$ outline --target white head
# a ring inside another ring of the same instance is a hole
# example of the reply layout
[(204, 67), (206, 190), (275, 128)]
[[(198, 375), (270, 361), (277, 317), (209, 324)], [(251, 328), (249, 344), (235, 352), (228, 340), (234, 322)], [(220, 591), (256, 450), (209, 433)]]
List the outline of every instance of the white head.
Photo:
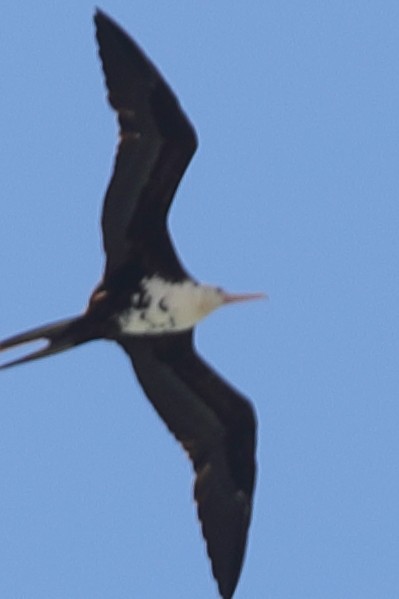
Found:
[(198, 285), (199, 300), (198, 305), (199, 320), (212, 312), (217, 308), (226, 304), (252, 300), (266, 298), (265, 294), (261, 293), (232, 294), (225, 291), (222, 288), (205, 285)]

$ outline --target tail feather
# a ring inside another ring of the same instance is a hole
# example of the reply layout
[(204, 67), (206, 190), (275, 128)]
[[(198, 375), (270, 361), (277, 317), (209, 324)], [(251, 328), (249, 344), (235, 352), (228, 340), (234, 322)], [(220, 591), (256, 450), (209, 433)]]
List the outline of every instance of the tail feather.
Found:
[(27, 343), (43, 339), (48, 341), (44, 348), (17, 359), (5, 363), (0, 366), (0, 370), (24, 363), (64, 351), (89, 339), (86, 337), (81, 337), (76, 334), (79, 327), (75, 328), (74, 325), (82, 321), (82, 317), (77, 317), (63, 320), (38, 327), (8, 338), (0, 342), (0, 352)]

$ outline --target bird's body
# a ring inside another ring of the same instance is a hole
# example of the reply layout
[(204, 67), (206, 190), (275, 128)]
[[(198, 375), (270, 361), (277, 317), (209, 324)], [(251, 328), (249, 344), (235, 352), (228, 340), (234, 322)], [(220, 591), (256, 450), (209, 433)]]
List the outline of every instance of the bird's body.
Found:
[(259, 294), (232, 295), (219, 288), (197, 283), (183, 268), (174, 250), (167, 228), (166, 220), (171, 201), (181, 178), (197, 146), (195, 131), (165, 81), (131, 38), (103, 13), (98, 10), (95, 17), (97, 38), (111, 106), (117, 111), (120, 128), (120, 138), (114, 171), (105, 198), (102, 219), (106, 263), (103, 278), (91, 296), (86, 311), (80, 316), (36, 328), (0, 342), (0, 351), (39, 339), (48, 340), (45, 348), (2, 365), (1, 369), (57, 353), (86, 342), (101, 338), (116, 341), (128, 354), (139, 381), (155, 409), (189, 454), (196, 472), (194, 493), (213, 572), (223, 599), (232, 598), (240, 574), (251, 516), (255, 474), (255, 441), (256, 424), (253, 409), (247, 400), (224, 381), (197, 355), (193, 345), (193, 328), (199, 320), (218, 307), (227, 303), (256, 298)]

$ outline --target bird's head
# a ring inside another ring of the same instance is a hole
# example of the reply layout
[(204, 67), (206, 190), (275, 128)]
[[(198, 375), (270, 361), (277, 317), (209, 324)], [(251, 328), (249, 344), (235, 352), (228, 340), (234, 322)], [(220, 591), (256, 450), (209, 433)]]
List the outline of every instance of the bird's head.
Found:
[(200, 313), (200, 318), (202, 318), (209, 314), (219, 307), (228, 304), (265, 298), (268, 297), (263, 293), (250, 293), (234, 294), (226, 292), (223, 288), (206, 285), (200, 285), (198, 288), (198, 309)]
[(143, 287), (152, 300), (146, 320), (151, 320), (152, 324), (149, 332), (156, 333), (160, 330), (164, 331), (170, 326), (171, 331), (191, 329), (198, 322), (219, 307), (227, 304), (244, 301), (259, 299), (266, 296), (260, 293), (231, 294), (218, 287), (199, 284), (191, 280), (180, 282), (168, 282), (156, 276), (143, 282)]

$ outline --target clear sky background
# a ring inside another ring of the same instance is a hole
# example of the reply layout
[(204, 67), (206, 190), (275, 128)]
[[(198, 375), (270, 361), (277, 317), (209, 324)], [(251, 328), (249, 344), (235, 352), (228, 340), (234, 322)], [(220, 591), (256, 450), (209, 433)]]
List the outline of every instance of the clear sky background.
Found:
[[(259, 420), (258, 479), (246, 561), (235, 599), (397, 599), (399, 595), (399, 368), (399, 277), (399, 3), (387, 0), (279, 1), (105, 0), (100, 6), (120, 22), (141, 44), (169, 81), (199, 132), (200, 146), (179, 190), (170, 218), (174, 239), (185, 264), (197, 278), (236, 291), (267, 291), (271, 300), (222, 309), (197, 328), (199, 352), (254, 402)], [(141, 392), (127, 358), (115, 344), (99, 342), (0, 375), (0, 598), (5, 599), (199, 599), (217, 597), (194, 511), (191, 465)], [(116, 120), (107, 105), (92, 23), (93, 4), (87, 0), (23, 2), (16, 0), (2, 5), (0, 29), (1, 106), (0, 337), (81, 311), (103, 268), (99, 216), (116, 146)]]

